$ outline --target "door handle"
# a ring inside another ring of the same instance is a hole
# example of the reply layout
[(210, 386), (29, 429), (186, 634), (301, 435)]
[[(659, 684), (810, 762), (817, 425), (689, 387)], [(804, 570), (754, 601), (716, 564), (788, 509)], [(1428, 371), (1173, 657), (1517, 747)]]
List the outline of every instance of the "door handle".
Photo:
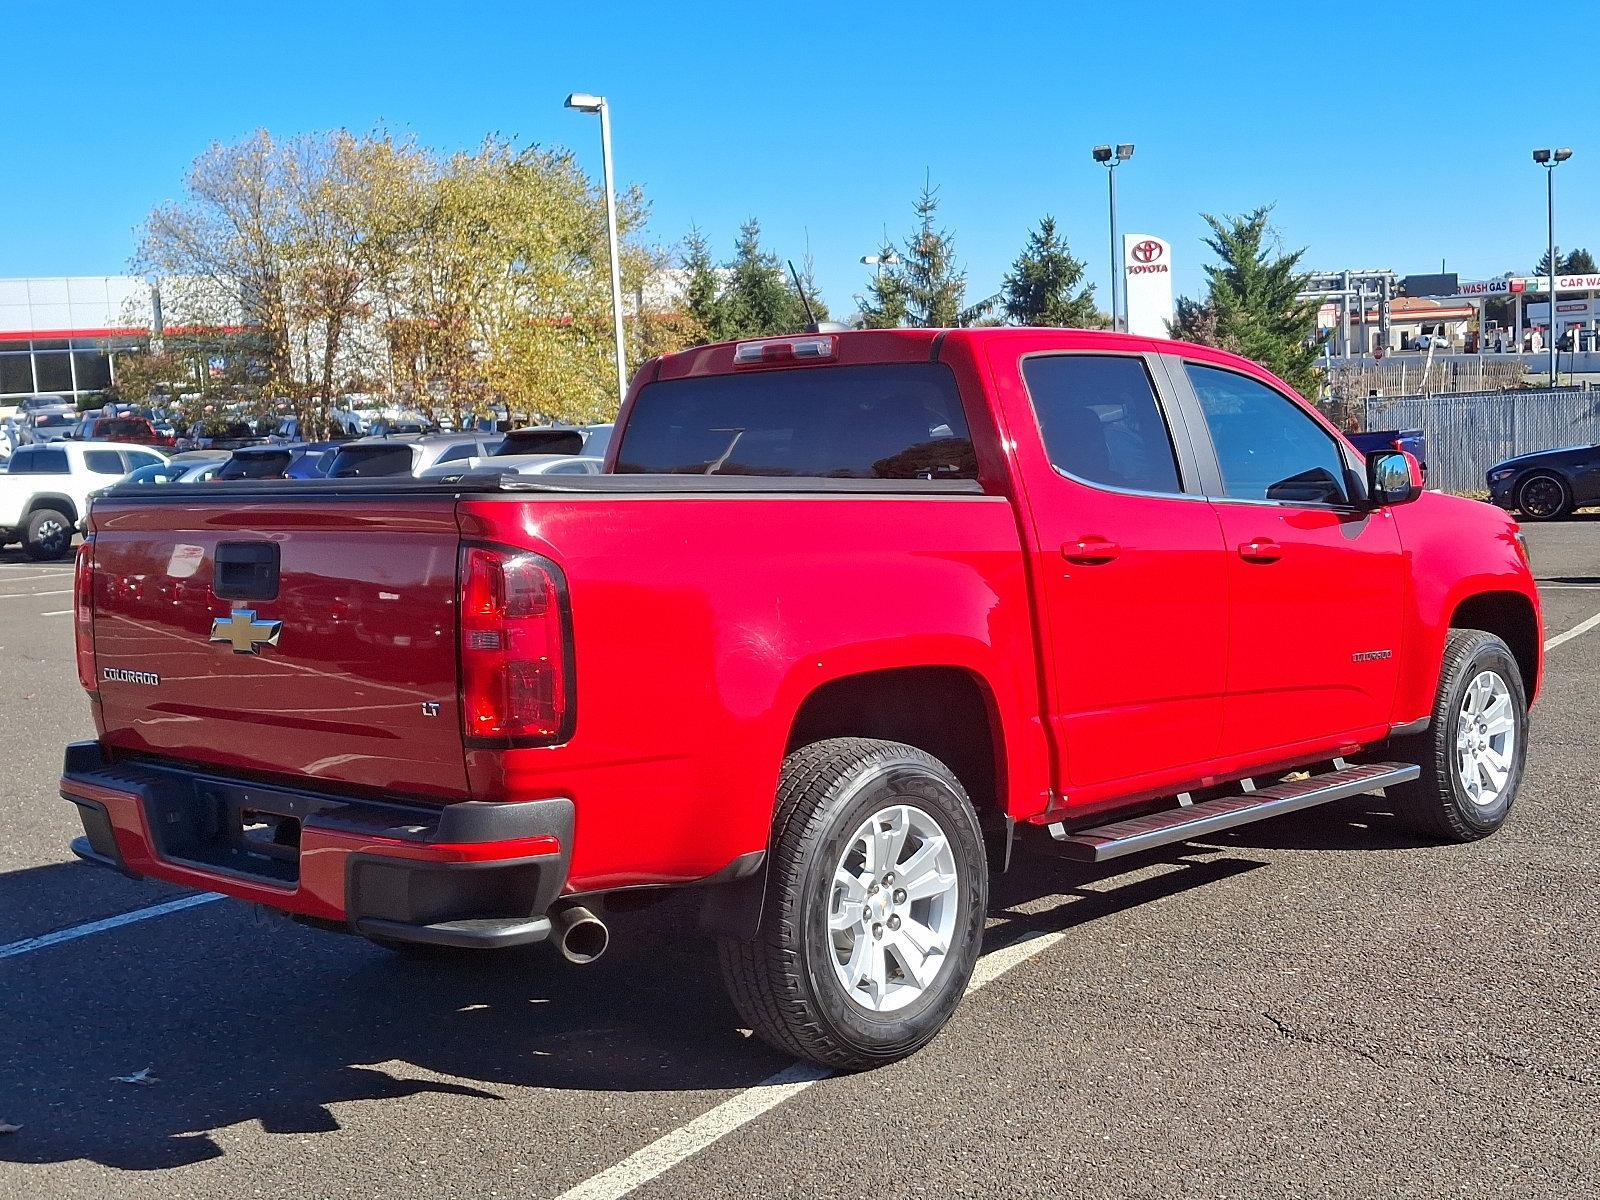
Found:
[(1087, 536), (1062, 545), (1061, 552), (1068, 561), (1088, 565), (1107, 563), (1117, 558), (1122, 548), (1116, 543), (1105, 538), (1097, 536)]
[(1238, 554), (1244, 561), (1259, 563), (1269, 563), (1277, 561), (1282, 557), (1283, 549), (1281, 545), (1270, 538), (1256, 537), (1238, 547)]

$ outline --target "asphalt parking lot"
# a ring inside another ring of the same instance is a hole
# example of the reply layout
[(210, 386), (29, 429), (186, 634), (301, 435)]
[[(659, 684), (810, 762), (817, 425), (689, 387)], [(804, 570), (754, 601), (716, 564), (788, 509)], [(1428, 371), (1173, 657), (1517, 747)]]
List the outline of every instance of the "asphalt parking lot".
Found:
[[(200, 902), (125, 924), (96, 924), (186, 896), (74, 862), (67, 850), (77, 819), (54, 789), (64, 742), (93, 733), (71, 662), (70, 568), (0, 556), (0, 1095), (0, 1197), (443, 1196), (722, 1196), (1576, 1196), (1600, 1193), (1600, 738), (1596, 738), (1600, 626), (1553, 646), (1519, 807), (1499, 836), (1473, 846), (1429, 846), (1395, 825), (1380, 798), (1360, 798), (1096, 869), (1032, 857), (997, 884), (979, 985), (942, 1037), (911, 1060), (867, 1075), (823, 1078), (776, 1055), (741, 1031), (716, 982), (713, 957), (666, 906), (617, 923), (613, 951), (591, 968), (568, 967), (547, 946), (474, 965), (418, 965), (363, 942), (257, 919), (234, 901)], [(1600, 518), (1530, 531), (1551, 640), (1600, 615)]]

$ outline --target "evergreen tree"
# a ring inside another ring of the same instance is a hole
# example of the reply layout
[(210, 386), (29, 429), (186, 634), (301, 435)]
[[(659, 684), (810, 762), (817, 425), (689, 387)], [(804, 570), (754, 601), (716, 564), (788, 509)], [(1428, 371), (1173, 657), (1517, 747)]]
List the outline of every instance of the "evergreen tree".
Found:
[(741, 226), (734, 260), (729, 264), (730, 274), (722, 297), (728, 325), (726, 337), (750, 337), (803, 331), (807, 323), (803, 305), (778, 258), (760, 247), (760, 223), (753, 216)]
[[(1320, 389), (1319, 350), (1315, 340), (1318, 303), (1297, 298), (1308, 277), (1298, 269), (1303, 250), (1287, 254), (1275, 253), (1268, 243), (1274, 233), (1268, 220), (1270, 205), (1244, 215), (1224, 219), (1202, 213), (1213, 234), (1206, 243), (1222, 261), (1205, 267), (1209, 294), (1204, 304), (1216, 325), (1207, 343), (1231, 349), (1266, 366), (1305, 396), (1315, 397)], [(1180, 309), (1179, 321), (1205, 322)]]
[[(868, 298), (862, 307), (861, 320), (864, 328), (898, 328), (909, 324), (908, 293), (903, 279), (895, 268), (898, 264), (876, 269), (872, 282), (867, 286)], [(894, 245), (887, 243), (877, 251), (881, 262), (899, 254)]]
[(1003, 308), (1008, 321), (1016, 325), (1095, 329), (1105, 328), (1109, 322), (1094, 303), (1092, 283), (1079, 288), (1084, 273), (1084, 263), (1072, 255), (1065, 238), (1058, 236), (1054, 217), (1045, 215), (1003, 282)]
[(685, 297), (688, 314), (694, 324), (697, 344), (721, 340), (727, 336), (727, 317), (722, 295), (722, 286), (712, 259), (708, 242), (696, 226), (685, 239), (682, 265), (686, 272)]
[(953, 327), (970, 323), (988, 310), (989, 302), (965, 308), (966, 273), (956, 269), (952, 234), (935, 226), (938, 203), (936, 190), (926, 184), (914, 206), (918, 226), (901, 252), (888, 245), (879, 253), (883, 259), (898, 252), (901, 261), (875, 274), (863, 312), (863, 326), (870, 328), (891, 328), (903, 325), (926, 327)]
[[(1565, 255), (1556, 247), (1556, 275), (1597, 273), (1596, 261), (1590, 252), (1580, 247)], [(1533, 275), (1547, 277), (1549, 272), (1550, 253), (1546, 251), (1540, 258), (1533, 271)]]
[(906, 245), (903, 261), (895, 271), (903, 277), (910, 320), (913, 324), (925, 327), (952, 327), (962, 323), (966, 283), (965, 272), (955, 268), (953, 239), (949, 232), (934, 226), (938, 205), (936, 190), (926, 184), (914, 206), (918, 228)]

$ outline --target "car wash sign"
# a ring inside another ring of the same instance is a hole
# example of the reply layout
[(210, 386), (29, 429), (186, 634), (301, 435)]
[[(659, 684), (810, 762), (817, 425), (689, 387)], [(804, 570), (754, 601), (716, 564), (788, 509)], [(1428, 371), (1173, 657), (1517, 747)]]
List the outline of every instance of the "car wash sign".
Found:
[(1521, 279), (1508, 277), (1498, 279), (1478, 281), (1463, 281), (1458, 286), (1457, 295), (1467, 297), (1496, 296), (1524, 292), (1525, 286)]
[(1170, 242), (1150, 234), (1128, 234), (1123, 237), (1124, 292), (1128, 332), (1141, 336), (1168, 337), (1168, 323), (1173, 317), (1173, 291)]

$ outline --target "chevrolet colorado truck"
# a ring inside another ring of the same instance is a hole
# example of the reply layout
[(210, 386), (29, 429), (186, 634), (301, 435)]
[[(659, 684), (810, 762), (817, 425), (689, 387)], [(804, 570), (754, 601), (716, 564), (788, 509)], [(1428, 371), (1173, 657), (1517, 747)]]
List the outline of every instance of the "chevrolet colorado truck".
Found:
[(552, 939), (575, 962), (605, 950), (609, 916), (677, 889), (696, 889), (685, 909), (718, 942), (722, 973), (743, 1020), (775, 1047), (835, 1068), (862, 1069), (906, 1055), (932, 1039), (959, 1002), (981, 948), (989, 881), (1023, 838), (1078, 860), (1102, 861), (1380, 788), (1398, 817), (1443, 840), (1468, 841), (1496, 831), (1518, 795), (1542, 653), (1540, 604), (1516, 524), (1496, 507), (1421, 490), (1417, 462), (1402, 451), (1363, 456), (1284, 384), (1252, 363), (1214, 349), (1102, 332), (999, 328), (816, 333), (702, 347), (649, 360), (635, 375), (599, 476), (215, 482), (202, 489), (114, 489), (96, 504), (76, 573), (76, 657), (99, 737), (68, 747), (60, 791), (82, 814), (81, 857), (137, 875), (213, 890), (398, 949), (492, 949)]

